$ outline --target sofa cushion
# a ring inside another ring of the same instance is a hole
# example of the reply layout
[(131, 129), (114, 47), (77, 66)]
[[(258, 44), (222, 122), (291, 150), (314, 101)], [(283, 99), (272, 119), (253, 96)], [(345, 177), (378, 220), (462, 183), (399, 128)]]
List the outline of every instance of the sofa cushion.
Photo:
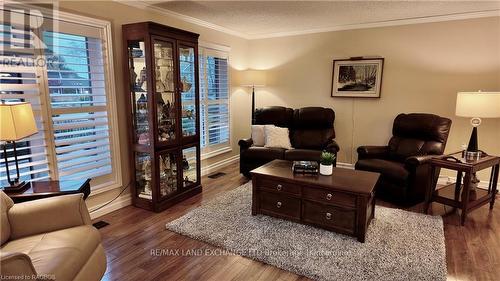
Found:
[(295, 161), (303, 160), (310, 161), (319, 161), (321, 153), (321, 151), (319, 150), (299, 149), (293, 149), (289, 150), (286, 150), (284, 156), (284, 160)]
[(0, 229), (0, 245), (2, 245), (10, 238), (11, 230), (11, 229), (7, 213), (10, 208), (14, 205), (14, 203), (11, 198), (6, 195), (3, 191), (0, 191), (0, 218), (1, 222)]
[(388, 160), (378, 159), (362, 159), (357, 162), (355, 166), (356, 169), (361, 170), (381, 173), (383, 177), (387, 177), (399, 181), (406, 181), (409, 175), (409, 173), (405, 168), (403, 163)]
[(264, 128), (265, 140), (265, 145), (263, 145), (267, 148), (278, 148), (291, 149), (292, 147), (291, 143), (290, 142), (289, 130), (288, 128), (284, 128), (268, 125), (267, 124)]
[(254, 160), (252, 159), (259, 160), (265, 160), (284, 159), (284, 153), (285, 149), (281, 148), (272, 148), (260, 147), (252, 146), (246, 150), (241, 152), (241, 156), (243, 159)]
[(252, 125), (251, 128), (251, 138), (253, 142), (253, 145), (260, 147), (263, 147), (265, 144), (265, 139), (264, 126), (266, 125)]
[(333, 139), (334, 133), (332, 128), (328, 129), (318, 129), (314, 130), (306, 129), (298, 129), (294, 130), (291, 134), (291, 143), (294, 148), (324, 150), (331, 141)]
[(83, 225), (62, 230), (30, 236), (10, 241), (2, 246), (1, 250), (7, 252), (20, 252), (28, 255), (31, 259), (36, 272), (41, 275), (54, 275), (57, 280), (73, 280), (79, 271), (86, 263), (101, 241), (99, 232), (93, 227), (89, 225)]

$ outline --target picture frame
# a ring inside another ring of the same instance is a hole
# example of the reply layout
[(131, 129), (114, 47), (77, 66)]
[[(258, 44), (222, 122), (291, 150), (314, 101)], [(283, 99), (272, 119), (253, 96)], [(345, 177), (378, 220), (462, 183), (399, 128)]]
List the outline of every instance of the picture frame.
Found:
[(384, 58), (354, 58), (337, 60), (333, 60), (332, 84), (331, 97), (347, 97), (370, 98), (380, 98), (383, 72)]

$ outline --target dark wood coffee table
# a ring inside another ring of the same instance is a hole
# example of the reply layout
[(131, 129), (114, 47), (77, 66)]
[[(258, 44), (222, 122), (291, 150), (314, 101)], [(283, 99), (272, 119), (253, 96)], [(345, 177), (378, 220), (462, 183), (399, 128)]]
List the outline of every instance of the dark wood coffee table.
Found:
[(293, 162), (282, 160), (275, 160), (251, 171), (253, 188), (252, 199), (252, 215), (262, 214), (306, 224), (357, 237), (358, 241), (364, 242), (367, 228), (375, 213), (375, 200), (374, 195), (375, 187), (380, 175), (377, 173), (338, 168), (334, 168), (332, 176), (293, 174), (291, 167)]

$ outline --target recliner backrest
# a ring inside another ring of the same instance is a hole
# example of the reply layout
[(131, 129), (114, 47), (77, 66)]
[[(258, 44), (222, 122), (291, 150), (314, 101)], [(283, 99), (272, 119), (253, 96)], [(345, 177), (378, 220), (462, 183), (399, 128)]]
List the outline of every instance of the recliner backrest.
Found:
[(395, 118), (392, 131), (393, 135), (389, 142), (389, 154), (392, 159), (400, 161), (404, 161), (407, 157), (419, 155), (438, 155), (443, 154), (451, 126), (452, 120), (432, 114), (420, 113), (412, 113), (410, 114), (400, 114)]
[(335, 113), (331, 108), (315, 107), (306, 107), (294, 110), (293, 119), (293, 123), (291, 131), (291, 143), (294, 148), (311, 149), (324, 149), (331, 139), (335, 138), (334, 122), (335, 118)]
[(255, 118), (255, 125), (267, 125), (272, 124), (279, 127), (283, 127), (290, 128), (292, 124), (293, 116), (293, 109), (280, 106), (272, 106), (256, 109), (254, 114)]

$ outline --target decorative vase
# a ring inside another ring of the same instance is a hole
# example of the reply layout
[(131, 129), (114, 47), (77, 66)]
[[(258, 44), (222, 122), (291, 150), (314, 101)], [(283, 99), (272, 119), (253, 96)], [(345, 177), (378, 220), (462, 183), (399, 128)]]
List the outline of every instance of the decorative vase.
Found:
[(333, 165), (326, 165), (320, 164), (320, 171), (319, 171), (321, 175), (332, 175), (333, 169)]

